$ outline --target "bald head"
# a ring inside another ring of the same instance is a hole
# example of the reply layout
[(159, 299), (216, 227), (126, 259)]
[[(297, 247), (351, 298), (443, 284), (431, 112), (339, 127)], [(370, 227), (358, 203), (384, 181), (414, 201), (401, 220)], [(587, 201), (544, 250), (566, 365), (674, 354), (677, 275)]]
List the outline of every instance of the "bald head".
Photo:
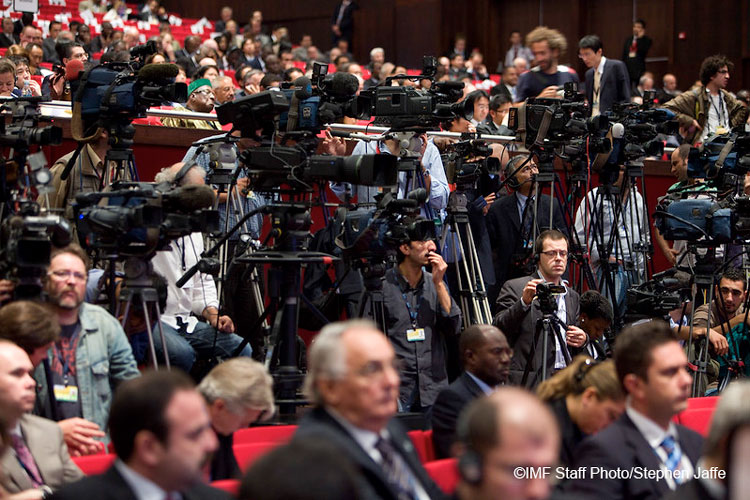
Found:
[[(531, 393), (519, 388), (505, 387), (496, 390), (492, 395), (475, 400), (462, 414), (459, 420), (457, 432), (461, 445), (479, 454), (483, 458), (475, 471), (481, 480), (475, 484), (462, 483), (458, 488), (466, 494), (458, 496), (472, 498), (502, 498), (506, 499), (525, 498), (540, 499), (547, 498), (551, 490), (549, 478), (516, 479), (506, 471), (493, 465), (498, 463), (519, 464), (535, 468), (552, 467), (557, 463), (560, 443), (560, 436), (556, 420), (549, 409)], [(462, 476), (467, 477), (470, 471), (462, 471)]]

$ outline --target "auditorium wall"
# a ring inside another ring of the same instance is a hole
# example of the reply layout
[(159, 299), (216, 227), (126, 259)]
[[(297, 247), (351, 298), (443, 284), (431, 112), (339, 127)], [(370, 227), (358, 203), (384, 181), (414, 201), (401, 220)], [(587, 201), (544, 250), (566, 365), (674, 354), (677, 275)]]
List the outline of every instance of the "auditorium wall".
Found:
[[(359, 0), (360, 7), (355, 16), (356, 29), (353, 49), (357, 59), (366, 61), (370, 47), (383, 46), (388, 58), (399, 53), (398, 63), (419, 68), (422, 54), (443, 54), (451, 48), (453, 35), (459, 31), (467, 35), (469, 47), (481, 47), (491, 71), (507, 49), (508, 34), (513, 28), (526, 32), (541, 23), (561, 30), (566, 36), (571, 48), (562, 60), (582, 73), (585, 68), (576, 56), (576, 41), (585, 34), (596, 33), (602, 38), (606, 54), (619, 58), (624, 40), (631, 32), (631, 19), (643, 17), (648, 23), (647, 31), (653, 42), (646, 68), (655, 73), (658, 85), (664, 72), (676, 73), (680, 88), (686, 88), (697, 79), (701, 60), (709, 54), (724, 53), (735, 62), (736, 67), (730, 83), (730, 90), (750, 87), (750, 0), (706, 2), (693, 0), (508, 0)], [(262, 9), (265, 25), (283, 24), (289, 28), (296, 42), (302, 33), (309, 33), (322, 50), (329, 48), (331, 15), (338, 0), (258, 0), (240, 4), (223, 0), (163, 0), (168, 9), (180, 11), (184, 16), (217, 18), (221, 5), (234, 4), (235, 18), (244, 24), (253, 10)]]

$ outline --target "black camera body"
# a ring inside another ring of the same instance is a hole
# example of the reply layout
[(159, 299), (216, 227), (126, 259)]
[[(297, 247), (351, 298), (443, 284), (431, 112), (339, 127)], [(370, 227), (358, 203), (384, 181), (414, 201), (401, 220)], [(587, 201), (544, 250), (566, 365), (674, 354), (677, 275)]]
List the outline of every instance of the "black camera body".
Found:
[(561, 295), (566, 293), (566, 289), (564, 285), (559, 285), (549, 282), (538, 283), (536, 287), (536, 296), (539, 302), (542, 313), (546, 315), (556, 314), (557, 308), (556, 296)]

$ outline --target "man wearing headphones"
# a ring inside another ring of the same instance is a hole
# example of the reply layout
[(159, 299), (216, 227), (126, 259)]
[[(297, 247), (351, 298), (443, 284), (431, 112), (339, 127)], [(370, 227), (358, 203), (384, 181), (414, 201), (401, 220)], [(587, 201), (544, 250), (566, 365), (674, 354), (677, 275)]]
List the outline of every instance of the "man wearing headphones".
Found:
[(507, 280), (530, 274), (532, 270), (529, 266), (535, 227), (537, 234), (546, 229), (555, 229), (567, 233), (560, 206), (555, 202), (553, 215), (550, 221), (550, 197), (544, 193), (539, 195), (536, 214), (534, 212), (535, 179), (538, 172), (534, 159), (523, 155), (513, 156), (503, 171), (508, 185), (514, 192), (495, 201), (490, 208), (486, 217), (487, 229), (491, 242), (496, 280), (496, 286), (487, 293), (492, 305), (501, 287)]
[[(579, 295), (562, 281), (562, 277), (566, 270), (569, 246), (566, 236), (555, 229), (542, 232), (534, 242), (534, 259), (538, 268), (532, 275), (509, 280), (502, 287), (497, 302), (497, 312), (493, 324), (505, 332), (514, 353), (511, 363), (509, 380), (510, 384), (533, 388), (542, 382), (543, 356), (546, 356), (547, 377), (564, 367), (587, 342), (587, 334), (575, 325), (579, 314)], [(549, 317), (551, 324), (547, 339), (547, 352), (543, 353), (545, 331), (542, 324), (545, 315), (537, 288), (541, 283), (549, 289), (553, 286), (562, 286), (563, 293), (549, 293), (555, 312)]]
[(473, 401), (460, 418), (458, 425), (458, 434), (460, 449), (458, 464), (460, 478), (455, 497), (461, 500), (501, 499), (506, 500), (535, 499), (539, 500), (548, 498), (552, 490), (551, 480), (555, 475), (560, 439), (560, 435), (556, 421), (550, 410), (533, 395), (518, 388), (502, 387), (489, 396)]
[[(192, 268), (200, 259), (204, 249), (202, 233), (196, 232), (169, 243), (168, 249), (156, 253), (152, 260), (154, 271), (164, 276), (168, 285), (167, 308), (161, 317), (171, 363), (187, 372), (191, 370), (197, 356), (202, 359), (230, 358), (243, 339), (234, 334), (234, 324), (231, 318), (220, 313), (215, 284), (211, 275), (198, 272), (180, 289), (175, 284), (188, 269)], [(156, 183), (171, 182), (176, 186), (205, 185), (205, 171), (195, 163), (178, 163), (161, 171), (155, 178)], [(155, 334), (155, 347), (159, 358), (163, 357), (162, 344)], [(247, 345), (239, 355), (250, 356), (252, 351)]]

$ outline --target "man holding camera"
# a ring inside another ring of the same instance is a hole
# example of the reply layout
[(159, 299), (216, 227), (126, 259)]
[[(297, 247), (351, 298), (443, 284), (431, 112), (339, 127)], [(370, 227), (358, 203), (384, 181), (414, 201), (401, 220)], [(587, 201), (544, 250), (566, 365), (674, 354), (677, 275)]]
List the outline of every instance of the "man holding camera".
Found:
[[(492, 323), (505, 332), (514, 351), (510, 368), (509, 383), (533, 388), (543, 381), (542, 374), (543, 356), (546, 356), (547, 376), (565, 367), (569, 361), (588, 341), (586, 333), (575, 325), (579, 312), (579, 295), (561, 280), (566, 270), (569, 246), (566, 236), (557, 230), (546, 230), (538, 236), (533, 247), (538, 270), (532, 275), (507, 281), (503, 286), (497, 301), (497, 314)], [(542, 321), (546, 315), (550, 318), (552, 327), (547, 340), (547, 352), (543, 353), (544, 335)]]
[[(441, 389), (447, 386), (445, 336), (458, 335), (461, 322), (461, 313), (443, 280), (448, 265), (436, 251), (435, 241), (421, 229), (432, 221), (408, 220), (403, 222), (405, 229), (397, 249), (398, 265), (386, 272), (383, 288), (385, 319), (384, 329), (402, 363), (399, 405), (401, 411), (425, 412), (429, 410)], [(422, 266), (431, 266), (431, 272), (424, 271)]]

